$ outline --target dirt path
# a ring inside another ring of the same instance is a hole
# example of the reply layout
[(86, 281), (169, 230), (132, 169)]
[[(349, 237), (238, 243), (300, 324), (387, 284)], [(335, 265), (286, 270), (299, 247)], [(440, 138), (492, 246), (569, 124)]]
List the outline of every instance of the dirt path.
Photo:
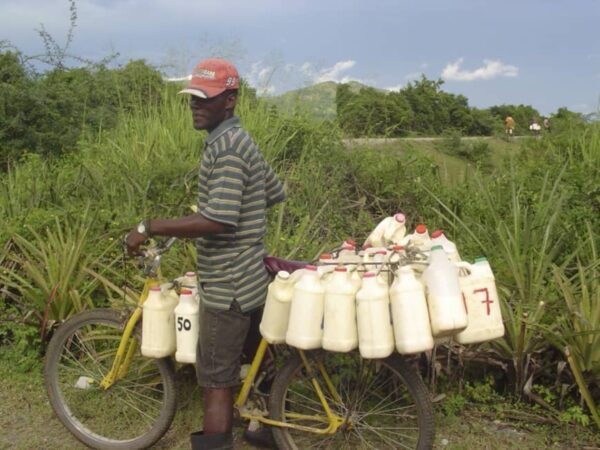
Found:
[[(402, 138), (365, 138), (343, 139), (342, 141), (346, 147), (352, 148), (353, 147), (369, 145), (375, 146), (388, 145), (392, 145), (404, 142), (431, 142), (444, 140), (444, 137), (404, 137)], [(473, 141), (486, 140), (495, 140), (499, 138), (493, 136), (466, 136), (461, 138), (461, 140)], [(528, 138), (528, 136), (515, 136), (510, 139), (513, 140), (518, 140)]]

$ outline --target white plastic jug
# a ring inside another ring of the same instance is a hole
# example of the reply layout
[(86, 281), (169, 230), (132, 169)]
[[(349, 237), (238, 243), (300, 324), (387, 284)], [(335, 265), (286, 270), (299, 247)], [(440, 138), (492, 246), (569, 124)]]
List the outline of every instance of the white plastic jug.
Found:
[(451, 241), (447, 238), (442, 230), (437, 230), (431, 233), (431, 237), (430, 246), (441, 245), (448, 256), (449, 260), (452, 262), (461, 262), (460, 256), (457, 250), (455, 243)]
[(189, 289), (196, 288), (198, 284), (196, 272), (191, 271), (187, 271), (181, 281), (182, 286)]
[(350, 276), (346, 267), (336, 267), (325, 286), (323, 331), (322, 346), (325, 350), (341, 352), (348, 352), (356, 348), (358, 344), (358, 340), (356, 319), (355, 286), (351, 283)]
[(343, 264), (358, 264), (361, 260), (360, 256), (357, 254), (355, 245), (349, 244), (347, 240), (342, 247), (337, 257), (336, 262)]
[(359, 346), (359, 352), (363, 358), (385, 358), (393, 352), (394, 348), (394, 339), (390, 313), (390, 306), (387, 285), (379, 282), (374, 272), (367, 272), (363, 277), (362, 287), (356, 295), (357, 305), (357, 319)]
[(323, 281), (327, 279), (330, 274), (332, 273), (335, 267), (335, 261), (332, 255), (328, 253), (324, 253), (320, 255), (318, 264), (317, 269), (319, 275)]
[(142, 342), (141, 351), (144, 356), (159, 358), (165, 357), (173, 354), (176, 349), (176, 342), (174, 318), (174, 310), (178, 301), (177, 296), (173, 297), (173, 295), (169, 292), (165, 294), (160, 286), (155, 286), (150, 289), (148, 297), (143, 306), (142, 335)]
[(294, 286), (293, 291), (290, 310), (288, 328), (286, 334), (286, 344), (305, 350), (320, 348), (322, 339), (322, 325), (324, 309), (324, 288), (320, 279), (316, 266), (308, 265), (304, 268), (304, 272)]
[(389, 221), (383, 235), (385, 245), (395, 245), (400, 243), (406, 234), (406, 219), (404, 214), (400, 213), (396, 213), (392, 218), (393, 220)]
[(400, 241), (406, 232), (405, 223), (405, 216), (401, 213), (397, 213), (393, 216), (387, 217), (380, 221), (375, 228), (370, 234), (365, 241), (365, 243), (374, 247), (384, 247), (389, 244), (393, 243), (393, 239)]
[(422, 283), (416, 278), (412, 268), (404, 266), (397, 271), (395, 279), (390, 289), (390, 297), (394, 335), (396, 350), (402, 354), (417, 353), (432, 349), (434, 345), (424, 287)]
[(415, 229), (414, 233), (410, 236), (410, 245), (416, 247), (421, 251), (425, 251), (429, 250), (431, 246), (430, 241), (430, 236), (426, 224), (419, 224)]
[(432, 333), (434, 337), (442, 337), (452, 335), (466, 328), (468, 324), (468, 320), (462, 297), (458, 274), (458, 268), (450, 262), (442, 246), (433, 246), (431, 251), (428, 265), (422, 275), (422, 279), (427, 289), (427, 299)]
[(199, 333), (199, 305), (192, 289), (183, 288), (180, 293), (179, 302), (175, 308), (174, 312), (175, 316), (176, 344), (177, 350), (175, 354), (175, 358), (178, 362), (185, 363), (196, 363), (196, 352)]
[(377, 249), (373, 254), (373, 260), (376, 265), (370, 270), (377, 272), (379, 281), (388, 284), (391, 278), (389, 271), (388, 260), (389, 255), (387, 250), (383, 249)]
[(276, 278), (269, 284), (266, 301), (259, 329), (263, 337), (271, 344), (279, 344), (284, 343), (288, 326), (289, 316), (293, 291), (294, 286), (290, 274), (286, 271), (278, 271)]
[(362, 285), (362, 275), (361, 268), (358, 267), (360, 266), (354, 266), (348, 269), (350, 274), (350, 281), (354, 287), (355, 293), (359, 290)]
[(383, 235), (390, 217), (386, 217), (386, 218), (380, 221), (368, 236), (363, 245), (363, 249), (365, 249), (365, 246), (374, 247), (380, 247), (384, 246)]
[(390, 264), (398, 264), (402, 259), (406, 257), (406, 253), (404, 247), (405, 246), (398, 245), (394, 245), (393, 247), (392, 245), (390, 252), (388, 256), (388, 260)]
[(464, 295), (468, 318), (468, 324), (467, 328), (455, 336), (456, 341), (462, 344), (470, 344), (492, 340), (503, 336), (505, 331), (502, 318), (498, 295), (492, 270), (486, 258), (480, 257), (475, 260), (475, 265), (464, 262), (459, 263), (459, 267), (466, 269), (470, 274), (460, 277), (461, 288)]

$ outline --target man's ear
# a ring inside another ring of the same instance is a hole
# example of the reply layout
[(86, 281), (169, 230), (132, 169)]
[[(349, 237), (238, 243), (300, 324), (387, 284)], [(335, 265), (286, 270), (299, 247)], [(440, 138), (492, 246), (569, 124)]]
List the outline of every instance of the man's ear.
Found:
[(231, 109), (232, 111), (235, 107), (237, 102), (237, 96), (238, 94), (234, 92), (229, 94), (226, 99), (226, 103), (225, 105), (226, 109)]

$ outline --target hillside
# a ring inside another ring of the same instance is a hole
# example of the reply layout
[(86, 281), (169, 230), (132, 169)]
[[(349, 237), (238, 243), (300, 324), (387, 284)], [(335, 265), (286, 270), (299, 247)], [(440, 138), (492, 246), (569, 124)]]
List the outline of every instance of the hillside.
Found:
[[(327, 81), (307, 87), (289, 91), (277, 96), (265, 97), (265, 100), (276, 105), (285, 111), (289, 111), (299, 108), (306, 110), (315, 117), (322, 119), (334, 119), (336, 116), (336, 105), (335, 103), (337, 82), (332, 81)], [(349, 83), (352, 92), (358, 92), (363, 88), (369, 87), (356, 81), (350, 81)]]

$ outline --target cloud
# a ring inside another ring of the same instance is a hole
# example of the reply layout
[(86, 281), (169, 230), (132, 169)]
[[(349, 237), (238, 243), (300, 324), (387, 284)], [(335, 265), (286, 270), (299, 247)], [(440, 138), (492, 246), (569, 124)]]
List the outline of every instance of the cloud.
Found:
[(463, 58), (459, 58), (457, 61), (447, 64), (443, 70), (441, 76), (443, 79), (451, 81), (464, 81), (487, 80), (499, 77), (517, 77), (519, 70), (516, 66), (506, 64), (498, 60), (494, 60), (484, 59), (484, 65), (483, 66), (471, 71), (465, 70), (461, 70), (461, 65), (463, 62)]
[(343, 83), (351, 80), (351, 78), (347, 76), (343, 77), (340, 77), (341, 73), (346, 71), (350, 69), (356, 65), (356, 61), (352, 60), (347, 60), (335, 63), (332, 67), (321, 70), (315, 81), (317, 83), (329, 81), (341, 82)]
[(333, 81), (337, 83), (346, 83), (350, 81), (362, 81), (354, 77), (343, 74), (356, 65), (356, 61), (351, 60), (350, 60), (336, 62), (333, 66), (319, 69), (309, 62), (305, 62), (299, 65), (291, 64), (287, 64), (285, 67), (285, 71), (289, 73), (294, 73), (298, 74), (306, 79), (311, 83), (318, 83), (330, 81)]
[(276, 66), (267, 65), (262, 61), (258, 61), (251, 64), (250, 71), (245, 76), (245, 77), (249, 84), (257, 90), (258, 95), (267, 95), (272, 94), (277, 90), (273, 84), (273, 77), (276, 70)]
[(384, 89), (391, 92), (399, 92), (403, 87), (403, 85), (401, 84), (399, 84), (395, 86), (388, 87), (382, 88)]

